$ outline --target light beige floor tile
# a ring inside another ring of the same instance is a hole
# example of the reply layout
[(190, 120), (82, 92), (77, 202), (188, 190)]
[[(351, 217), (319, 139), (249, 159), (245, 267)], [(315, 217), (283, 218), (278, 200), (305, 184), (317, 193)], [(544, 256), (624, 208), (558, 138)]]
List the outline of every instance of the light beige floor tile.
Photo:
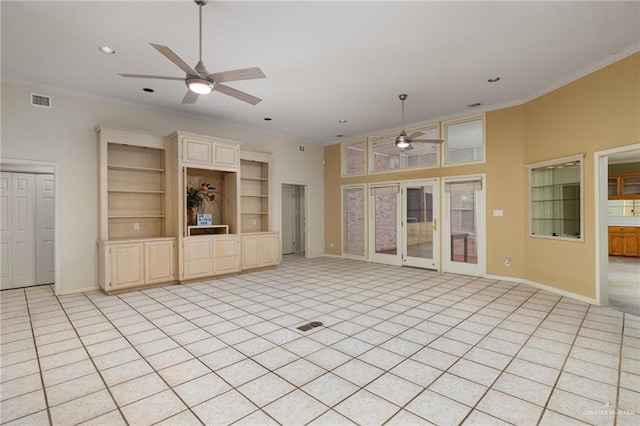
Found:
[(471, 410), (471, 408), (429, 390), (426, 390), (406, 406), (405, 409), (435, 424), (444, 426), (451, 425), (458, 425), (467, 415)]
[(263, 410), (281, 424), (292, 425), (305, 424), (319, 416), (329, 409), (326, 406), (299, 390), (296, 390), (268, 405)]
[(381, 369), (357, 359), (354, 359), (333, 370), (333, 373), (361, 387), (367, 385), (385, 372)]
[(334, 406), (357, 391), (359, 387), (352, 383), (332, 373), (327, 373), (308, 383), (301, 388), (303, 390), (310, 395), (314, 397), (326, 405), (330, 407)]
[(386, 373), (365, 387), (365, 389), (401, 407), (403, 406), (423, 390), (423, 387), (417, 385), (409, 381), (390, 373)]
[(93, 418), (82, 423), (80, 423), (80, 426), (127, 426), (126, 422), (118, 410), (114, 410), (112, 411), (97, 417)]
[(77, 424), (97, 417), (112, 411), (117, 408), (107, 390), (102, 390), (70, 401), (51, 408), (50, 412), (53, 424), (58, 425), (62, 425)]
[(448, 373), (445, 373), (427, 388), (440, 394), (456, 401), (472, 407), (483, 397), (488, 388), (479, 384), (470, 381)]
[(536, 424), (542, 413), (543, 408), (495, 390), (489, 390), (483, 398), (478, 404), (476, 408), (488, 414), (513, 424), (520, 424), (527, 425)]
[(418, 362), (408, 358), (407, 360), (390, 370), (390, 372), (423, 387), (427, 387), (440, 376), (443, 372), (437, 369)]
[(105, 388), (104, 383), (99, 375), (95, 372), (90, 374), (86, 375), (45, 388), (48, 404), (51, 406), (55, 406), (83, 396), (94, 393)]
[(152, 369), (145, 359), (138, 359), (133, 361), (123, 364), (101, 371), (101, 374), (108, 386), (112, 386), (143, 376), (152, 372)]
[(200, 357), (198, 359), (211, 369), (215, 371), (237, 362), (247, 358), (247, 357), (231, 347), (226, 348), (222, 349)]
[(240, 392), (257, 406), (261, 408), (295, 389), (295, 387), (288, 382), (273, 373), (269, 373), (260, 377), (241, 386), (237, 390)]
[(310, 426), (348, 426), (355, 425), (357, 424), (342, 415), (333, 410), (329, 410), (309, 423)]
[(244, 417), (257, 410), (257, 407), (235, 390), (231, 390), (194, 407), (193, 411), (203, 423), (207, 425), (212, 424), (230, 424)]
[(177, 396), (171, 390), (167, 390), (125, 406), (121, 409), (128, 423), (132, 425), (140, 426), (144, 426), (153, 424), (169, 418), (183, 411), (187, 408)]
[(217, 374), (233, 386), (236, 387), (255, 379), (267, 373), (269, 371), (254, 361), (249, 359), (246, 359), (216, 371)]
[(42, 389), (42, 384), (40, 374), (35, 373), (8, 381), (2, 383), (0, 387), (0, 401), (2, 401), (36, 391)]
[(120, 406), (124, 406), (163, 391), (168, 388), (168, 387), (158, 374), (154, 373), (152, 373), (121, 383), (110, 388), (111, 393), (116, 402)]
[(566, 372), (562, 372), (556, 386), (556, 388), (582, 396), (590, 399), (602, 401), (614, 401), (617, 394), (617, 388), (614, 386), (570, 373)]
[(146, 360), (154, 369), (159, 370), (190, 360), (194, 358), (187, 350), (181, 347), (177, 347), (149, 356), (145, 357)]
[(43, 392), (41, 389), (36, 391), (11, 398), (2, 402), (2, 409), (0, 412), (0, 423), (8, 422), (40, 411), (46, 408), (46, 405)]
[(403, 409), (393, 416), (385, 425), (390, 426), (428, 426), (433, 424), (422, 418), (408, 411)]
[(315, 364), (327, 370), (331, 370), (343, 364), (352, 359), (352, 357), (341, 352), (333, 348), (327, 347), (307, 356), (306, 359)]
[(467, 417), (461, 425), (470, 426), (505, 426), (510, 425), (510, 423), (505, 422), (495, 417), (489, 415), (478, 410), (473, 410)]
[(166, 382), (172, 387), (204, 375), (211, 373), (211, 370), (201, 362), (196, 359), (194, 359), (167, 368), (159, 371), (159, 373)]
[(155, 424), (157, 426), (201, 426), (202, 424), (198, 418), (190, 411), (186, 410)]
[(354, 422), (358, 424), (382, 424), (398, 412), (399, 407), (377, 396), (366, 390), (360, 390), (336, 406), (335, 410)]
[(42, 410), (33, 414), (23, 417), (17, 419), (3, 424), (9, 426), (46, 426), (50, 425), (49, 417), (46, 410)]

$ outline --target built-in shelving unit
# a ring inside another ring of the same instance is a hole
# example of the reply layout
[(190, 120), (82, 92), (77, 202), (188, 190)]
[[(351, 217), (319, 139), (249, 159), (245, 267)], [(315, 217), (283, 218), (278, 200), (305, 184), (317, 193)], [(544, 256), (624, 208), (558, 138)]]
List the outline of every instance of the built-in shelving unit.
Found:
[(269, 232), (269, 158), (265, 156), (261, 159), (241, 159), (240, 166), (241, 186), (241, 233), (262, 232)]

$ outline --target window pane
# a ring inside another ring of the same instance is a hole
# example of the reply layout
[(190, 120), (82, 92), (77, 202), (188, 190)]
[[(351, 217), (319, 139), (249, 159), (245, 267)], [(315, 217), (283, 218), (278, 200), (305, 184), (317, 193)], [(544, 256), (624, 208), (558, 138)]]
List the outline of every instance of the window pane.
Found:
[(343, 165), (344, 175), (357, 175), (366, 173), (366, 144), (363, 140), (362, 142), (343, 145)]
[[(395, 146), (395, 140), (396, 134), (380, 137), (372, 138), (371, 149), (371, 172), (381, 172), (395, 170), (434, 167), (438, 166), (438, 144), (426, 143), (420, 143), (418, 139), (439, 139), (438, 127), (434, 126), (432, 127), (418, 130), (424, 134), (416, 137), (416, 141), (412, 143), (410, 149), (401, 149)], [(406, 131), (410, 134), (416, 131), (416, 130)]]
[(397, 255), (397, 203), (397, 193), (389, 192), (391, 193), (379, 193), (374, 195), (373, 198), (375, 217), (375, 249), (376, 253)]
[(432, 185), (408, 188), (406, 193), (407, 241), (407, 257), (413, 257), (431, 259), (433, 258), (433, 189)]
[(453, 183), (450, 186), (450, 224), (451, 246), (451, 261), (477, 264), (478, 258), (476, 248), (476, 218), (475, 191), (466, 184), (457, 185)]
[(343, 191), (344, 230), (343, 228), (343, 252), (358, 255), (365, 256), (365, 246), (364, 242), (365, 232), (365, 209), (364, 205), (365, 199), (365, 190), (363, 186), (362, 188), (345, 188)]
[(446, 164), (450, 164), (470, 162), (483, 160), (483, 122), (483, 118), (469, 121), (455, 123), (445, 124), (446, 138)]

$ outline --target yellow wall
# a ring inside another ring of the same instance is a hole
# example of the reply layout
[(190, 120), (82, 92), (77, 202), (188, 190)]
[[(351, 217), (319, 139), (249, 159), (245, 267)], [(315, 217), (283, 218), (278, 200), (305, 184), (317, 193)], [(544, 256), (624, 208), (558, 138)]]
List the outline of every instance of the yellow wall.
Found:
[[(486, 113), (486, 164), (401, 172), (346, 178), (341, 177), (341, 146), (337, 144), (325, 147), (324, 189), (325, 193), (325, 254), (341, 255), (341, 185), (483, 173), (487, 175), (487, 274), (525, 279), (589, 297), (595, 298), (595, 248), (594, 241), (595, 223), (594, 176), (593, 155), (595, 151), (638, 143), (640, 139), (640, 96), (639, 73), (640, 54), (635, 54), (523, 105), (493, 111)], [(528, 176), (525, 165), (531, 163), (572, 155), (586, 153), (584, 170), (585, 216), (585, 243), (553, 240), (529, 237)], [(504, 217), (493, 217), (493, 210), (504, 210)], [(504, 267), (504, 256), (511, 256), (511, 267)]]

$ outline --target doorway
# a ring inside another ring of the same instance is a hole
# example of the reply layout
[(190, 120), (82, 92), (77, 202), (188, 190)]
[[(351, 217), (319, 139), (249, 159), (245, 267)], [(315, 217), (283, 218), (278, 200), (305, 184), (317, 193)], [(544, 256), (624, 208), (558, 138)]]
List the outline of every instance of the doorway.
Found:
[(0, 177), (0, 289), (4, 290), (46, 284), (55, 283), (55, 179), (53, 173), (36, 173), (21, 171), (2, 171)]
[(403, 205), (402, 223), (403, 227), (403, 243), (404, 247), (402, 257), (403, 265), (438, 270), (440, 269), (439, 256), (440, 249), (439, 226), (439, 179), (431, 179), (418, 181), (402, 183)]
[(281, 196), (282, 204), (282, 254), (301, 254), (305, 253), (306, 241), (306, 186), (295, 184), (283, 184)]
[[(610, 193), (613, 189), (608, 175), (629, 172), (637, 173), (640, 169), (640, 149), (638, 144), (597, 152), (595, 154), (596, 236), (596, 302), (597, 304), (640, 316), (640, 257), (624, 255), (627, 254), (638, 254), (640, 243), (637, 238), (633, 242), (633, 232), (630, 239), (625, 231), (640, 227), (640, 216), (635, 215), (635, 208), (625, 208), (626, 204), (638, 200), (609, 199)], [(620, 240), (633, 245), (636, 253), (624, 253), (628, 250), (619, 250)]]

